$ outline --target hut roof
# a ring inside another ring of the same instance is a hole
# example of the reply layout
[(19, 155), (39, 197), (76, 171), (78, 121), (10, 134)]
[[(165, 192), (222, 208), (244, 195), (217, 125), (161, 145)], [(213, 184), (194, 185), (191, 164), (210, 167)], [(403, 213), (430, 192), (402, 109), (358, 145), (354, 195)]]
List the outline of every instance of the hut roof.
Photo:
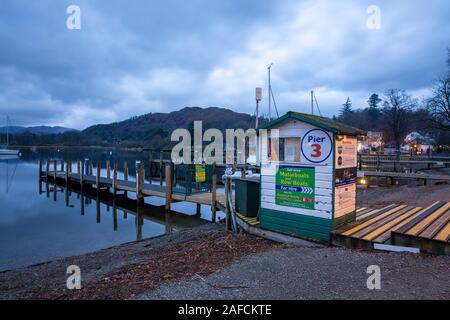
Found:
[(262, 129), (269, 129), (274, 127), (289, 119), (292, 119), (307, 123), (309, 124), (337, 134), (349, 135), (353, 136), (366, 135), (365, 131), (331, 119), (324, 117), (308, 114), (290, 111), (279, 118), (274, 120), (262, 127)]

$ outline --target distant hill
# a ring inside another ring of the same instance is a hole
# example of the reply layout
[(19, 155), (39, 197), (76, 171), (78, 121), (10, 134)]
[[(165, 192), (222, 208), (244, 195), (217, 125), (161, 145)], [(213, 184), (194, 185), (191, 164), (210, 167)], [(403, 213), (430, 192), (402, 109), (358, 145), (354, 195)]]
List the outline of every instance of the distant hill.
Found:
[(170, 136), (173, 130), (180, 128), (193, 129), (193, 122), (198, 120), (203, 122), (203, 130), (210, 128), (216, 128), (222, 130), (228, 128), (241, 128), (245, 129), (255, 125), (255, 118), (248, 114), (244, 113), (238, 113), (228, 109), (213, 107), (206, 108), (192, 107), (187, 107), (180, 110), (168, 113), (151, 113), (131, 118), (127, 120), (110, 124), (96, 125), (90, 127), (82, 131), (82, 133), (93, 138), (101, 140), (104, 143), (137, 143), (157, 148), (161, 148), (170, 144)]
[[(9, 126), (9, 134), (28, 133), (40, 135), (55, 134), (59, 134), (71, 131), (77, 131), (77, 130), (69, 128), (67, 128), (59, 126), (35, 126), (31, 127), (13, 126)], [(4, 134), (8, 131), (6, 126), (4, 127), (0, 127), (0, 134)]]
[[(135, 117), (122, 121), (109, 124), (100, 124), (89, 127), (82, 131), (75, 131), (68, 129), (62, 132), (55, 131), (51, 133), (44, 133), (40, 134), (29, 130), (17, 131), (13, 138), (12, 144), (23, 145), (49, 145), (53, 144), (64, 145), (107, 145), (142, 146), (156, 149), (167, 148), (171, 145), (170, 138), (172, 131), (178, 128), (193, 129), (193, 122), (199, 120), (203, 122), (203, 130), (210, 128), (216, 128), (222, 130), (229, 128), (235, 129), (238, 128), (247, 129), (255, 126), (255, 117), (245, 113), (240, 113), (224, 108), (211, 107), (207, 108), (193, 107), (187, 107), (180, 110), (167, 113), (150, 113)], [(13, 132), (13, 127), (10, 127), (10, 132)]]

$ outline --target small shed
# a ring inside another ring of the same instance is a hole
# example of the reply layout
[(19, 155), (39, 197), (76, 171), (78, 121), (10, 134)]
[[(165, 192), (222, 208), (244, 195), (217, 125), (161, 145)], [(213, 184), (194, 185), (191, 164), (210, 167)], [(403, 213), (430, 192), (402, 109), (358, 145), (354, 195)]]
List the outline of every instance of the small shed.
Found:
[(364, 131), (324, 117), (295, 112), (289, 112), (283, 116), (269, 123), (261, 129), (267, 129), (267, 139), (261, 139), (261, 177), (260, 222), (261, 227), (269, 230), (285, 232), (306, 238), (322, 241), (329, 241), (332, 228), (355, 219), (356, 213), (357, 140), (357, 136), (365, 135)]

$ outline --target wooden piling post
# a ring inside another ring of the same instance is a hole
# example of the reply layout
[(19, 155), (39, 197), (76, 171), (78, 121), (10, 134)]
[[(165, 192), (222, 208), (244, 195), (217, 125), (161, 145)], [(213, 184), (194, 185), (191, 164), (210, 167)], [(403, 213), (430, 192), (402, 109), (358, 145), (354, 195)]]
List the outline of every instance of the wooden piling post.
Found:
[(128, 165), (126, 161), (124, 161), (123, 166), (124, 177), (124, 181), (128, 181)]
[(48, 181), (49, 174), (50, 168), (50, 160), (47, 159), (46, 164), (46, 180)]
[(89, 163), (89, 175), (92, 176), (93, 174), (93, 162), (90, 158)]
[(217, 175), (215, 174), (213, 174), (212, 181), (212, 197), (211, 206), (212, 218), (212, 222), (216, 222), (216, 199), (217, 179)]
[(65, 203), (66, 207), (69, 207), (69, 199), (70, 201), (69, 193), (69, 189), (67, 186), (65, 189)]
[(174, 162), (173, 164), (173, 179), (172, 183), (175, 188), (177, 184), (177, 166)]
[(136, 223), (136, 234), (137, 240), (142, 240), (142, 228), (144, 221), (143, 213), (143, 209), (140, 205), (139, 207), (138, 205), (135, 219)]
[(97, 194), (96, 201), (96, 223), (98, 223), (98, 225), (101, 221), (101, 210), (99, 194)]
[(107, 160), (106, 164), (107, 168), (107, 179), (109, 180), (111, 177), (111, 171), (110, 160)]
[(80, 160), (77, 160), (77, 171), (78, 175), (81, 175)]
[(160, 184), (162, 187), (163, 183), (163, 151), (160, 151)]
[(43, 166), (42, 159), (39, 159), (39, 181), (41, 181), (42, 177), (42, 172)]
[(69, 181), (69, 161), (68, 159), (66, 168), (65, 173), (65, 178), (66, 188), (67, 188)]
[(39, 159), (39, 177), (38, 181), (39, 185), (39, 193), (41, 196), (42, 192), (42, 174), (43, 164), (42, 159)]
[(85, 204), (84, 195), (82, 191), (80, 194), (80, 212), (83, 217), (85, 214)]
[(143, 204), (144, 202), (143, 192), (144, 176), (144, 170), (142, 162), (139, 162), (136, 169), (137, 171), (136, 177), (137, 175), (136, 184), (136, 194), (137, 202), (138, 206)]
[(116, 231), (118, 230), (118, 221), (117, 210), (116, 201), (114, 198), (113, 203), (113, 230)]
[(54, 160), (53, 163), (54, 171), (53, 176), (55, 184), (56, 184), (57, 172), (57, 160)]
[(117, 176), (118, 166), (118, 162), (116, 159), (114, 162), (113, 179), (113, 195), (115, 198), (117, 191)]
[(231, 196), (231, 178), (227, 178), (226, 181), (225, 188), (225, 192), (226, 210), (226, 220), (225, 224), (226, 230), (231, 230), (231, 211), (230, 204), (228, 200), (229, 196)]
[[(124, 181), (128, 182), (128, 165), (126, 161), (124, 161), (123, 166), (124, 177)], [(128, 191), (126, 191), (124, 193), (126, 197), (128, 195)]]
[(64, 172), (64, 161), (62, 158), (60, 164), (61, 172)]
[(81, 161), (81, 165), (80, 178), (80, 188), (83, 189), (84, 179), (85, 164), (84, 161)]
[(100, 186), (101, 170), (101, 163), (100, 161), (101, 160), (97, 161), (96, 174), (96, 181), (97, 193), (101, 192), (100, 191)]
[(165, 173), (166, 191), (166, 197), (165, 208), (166, 212), (171, 210), (171, 169), (170, 164), (166, 164), (165, 169)]
[(153, 177), (152, 172), (153, 174), (152, 169), (153, 158), (152, 156), (152, 152), (150, 149), (149, 158), (149, 171), (150, 183), (152, 184)]
[(200, 203), (196, 203), (196, 215), (199, 216), (201, 215), (201, 205)]
[(53, 194), (53, 201), (56, 202), (57, 200), (57, 186), (55, 181), (54, 185)]

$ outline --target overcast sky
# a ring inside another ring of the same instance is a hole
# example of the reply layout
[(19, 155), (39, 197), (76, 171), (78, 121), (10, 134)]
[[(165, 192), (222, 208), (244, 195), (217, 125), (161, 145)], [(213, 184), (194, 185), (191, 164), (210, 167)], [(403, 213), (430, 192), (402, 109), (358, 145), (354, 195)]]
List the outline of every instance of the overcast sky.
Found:
[[(426, 96), (433, 81), (446, 70), (446, 48), (450, 47), (450, 4), (448, 0), (404, 1), (326, 1), (198, 0), (88, 0), (38, 0), (2, 0), (0, 6), (0, 109), (2, 114), (9, 114), (14, 125), (59, 125), (81, 129), (96, 123), (107, 123), (150, 112), (167, 112), (187, 106), (209, 106), (226, 107), (240, 112), (255, 113), (254, 88), (260, 86), (267, 90), (267, 65), (273, 61), (272, 84), (280, 114), (290, 110), (309, 112), (310, 90), (314, 90), (323, 114), (329, 116), (336, 114), (349, 95), (355, 107), (365, 107), (368, 96), (374, 92), (381, 94), (390, 88), (402, 88), (420, 98)], [(81, 7), (81, 30), (69, 30), (66, 26), (67, 8), (71, 3)], [(373, 4), (381, 9), (381, 29), (369, 29), (367, 7)], [(267, 114), (267, 100), (261, 106)]]

